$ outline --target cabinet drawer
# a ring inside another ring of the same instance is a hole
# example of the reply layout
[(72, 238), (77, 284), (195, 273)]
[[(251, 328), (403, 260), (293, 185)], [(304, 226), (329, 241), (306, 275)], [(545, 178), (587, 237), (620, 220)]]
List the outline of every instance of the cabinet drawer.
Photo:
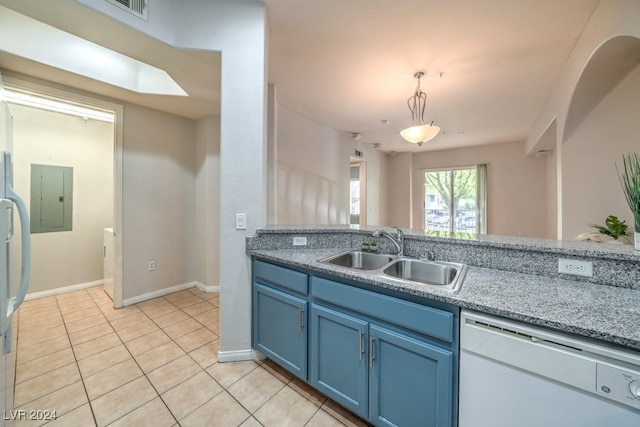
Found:
[(259, 260), (254, 260), (254, 280), (261, 283), (275, 285), (281, 288), (299, 293), (304, 295), (308, 295), (308, 275)]
[(406, 301), (396, 298), (376, 293), (322, 278), (313, 277), (311, 284), (311, 294), (314, 298), (329, 302), (412, 330), (452, 343), (454, 339), (454, 314), (446, 311)]

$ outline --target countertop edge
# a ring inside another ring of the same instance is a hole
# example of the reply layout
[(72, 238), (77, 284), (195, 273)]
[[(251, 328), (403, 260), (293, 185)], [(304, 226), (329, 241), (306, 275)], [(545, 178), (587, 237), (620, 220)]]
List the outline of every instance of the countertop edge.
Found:
[(345, 250), (344, 248), (325, 249), (273, 249), (247, 250), (248, 255), (321, 274), (325, 274), (445, 303), (543, 327), (621, 346), (631, 350), (640, 351), (640, 292), (611, 286), (591, 284), (575, 280), (559, 279), (470, 266), (467, 275), (459, 292), (455, 292), (418, 285), (407, 284), (361, 271), (348, 269), (318, 262), (322, 259)]

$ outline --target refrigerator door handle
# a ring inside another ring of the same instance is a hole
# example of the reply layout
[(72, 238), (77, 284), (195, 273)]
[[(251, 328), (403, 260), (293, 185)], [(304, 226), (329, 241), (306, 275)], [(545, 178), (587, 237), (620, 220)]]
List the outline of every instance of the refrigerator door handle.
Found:
[(23, 200), (13, 189), (7, 181), (6, 186), (6, 193), (5, 197), (16, 205), (18, 211), (21, 224), (22, 261), (21, 272), (21, 277), (19, 287), (16, 296), (9, 299), (7, 310), (7, 317), (11, 316), (14, 311), (20, 306), (24, 299), (29, 285), (31, 265), (31, 254), (30, 223), (27, 208)]

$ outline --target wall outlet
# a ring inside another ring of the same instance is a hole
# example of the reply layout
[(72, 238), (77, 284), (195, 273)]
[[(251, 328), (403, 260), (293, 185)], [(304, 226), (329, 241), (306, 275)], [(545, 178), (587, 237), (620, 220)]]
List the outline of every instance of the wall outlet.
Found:
[(574, 275), (588, 277), (593, 277), (593, 263), (589, 261), (583, 261), (572, 259), (564, 259), (560, 258), (558, 261), (558, 272), (561, 273)]
[(306, 246), (307, 244), (307, 237), (305, 236), (297, 236), (293, 237), (293, 245), (296, 246)]
[(148, 263), (148, 271), (154, 271), (156, 268), (156, 264), (155, 260), (150, 260)]

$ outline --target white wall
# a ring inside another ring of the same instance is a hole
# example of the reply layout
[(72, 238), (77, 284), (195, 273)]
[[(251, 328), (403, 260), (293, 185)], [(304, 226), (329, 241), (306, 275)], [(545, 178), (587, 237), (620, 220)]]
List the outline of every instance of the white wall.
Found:
[[(196, 127), (194, 121), (130, 104), (124, 105), (123, 183), (123, 248), (122, 259), (123, 264), (124, 300), (180, 284), (191, 282), (195, 279), (195, 222), (196, 163), (195, 158)], [(148, 260), (156, 260), (156, 271), (147, 271)]]
[(219, 286), (219, 238), (220, 150), (220, 121), (219, 117), (208, 116), (196, 121), (196, 187), (195, 202), (196, 230), (195, 234), (196, 244), (196, 265), (195, 280), (206, 286)]
[(546, 162), (544, 158), (524, 157), (524, 141), (448, 150), (426, 152), (413, 155), (413, 205), (414, 228), (421, 229), (424, 218), (422, 207), (424, 200), (424, 169), (459, 167), (487, 163), (487, 234), (535, 237), (548, 237), (546, 224), (547, 204)]
[[(32, 267), (30, 293), (101, 280), (103, 276), (103, 228), (113, 227), (113, 174), (114, 124), (92, 120), (84, 122), (81, 118), (19, 105), (11, 104), (10, 108), (14, 121), (14, 179), (16, 188), (28, 204), (30, 199), (31, 163), (73, 167), (73, 220), (72, 231), (32, 234)], [(19, 272), (18, 259), (14, 257), (13, 271)], [(16, 236), (14, 245), (19, 246), (20, 238)]]
[(275, 146), (276, 180), (276, 213), (275, 220), (277, 224), (349, 224), (349, 165), (352, 148), (351, 140), (341, 132), (332, 129), (281, 106), (277, 106)]
[(620, 184), (616, 167), (622, 168), (622, 155), (634, 150), (640, 153), (640, 143), (638, 139), (638, 114), (640, 108), (640, 66), (632, 72), (590, 112), (562, 146), (563, 194), (563, 237), (570, 240), (581, 233), (595, 231), (589, 224), (603, 224), (606, 217), (612, 214), (623, 220), (630, 226), (630, 232), (634, 227), (634, 221)]

